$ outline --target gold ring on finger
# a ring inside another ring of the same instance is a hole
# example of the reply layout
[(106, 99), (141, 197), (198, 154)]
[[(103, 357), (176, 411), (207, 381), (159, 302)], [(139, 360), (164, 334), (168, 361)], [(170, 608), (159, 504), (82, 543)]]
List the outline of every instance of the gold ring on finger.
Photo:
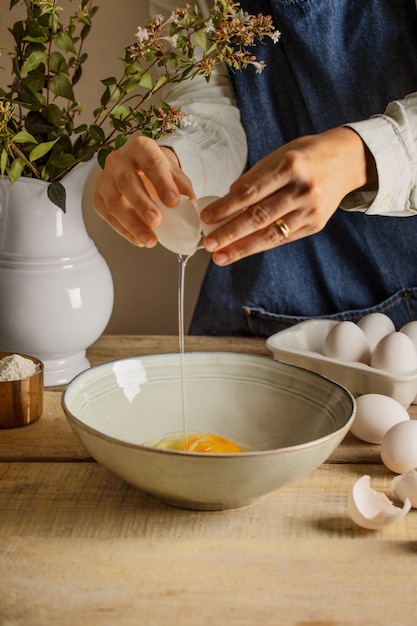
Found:
[(287, 224), (280, 218), (275, 221), (276, 225), (279, 229), (283, 237), (286, 239), (289, 237), (291, 231)]

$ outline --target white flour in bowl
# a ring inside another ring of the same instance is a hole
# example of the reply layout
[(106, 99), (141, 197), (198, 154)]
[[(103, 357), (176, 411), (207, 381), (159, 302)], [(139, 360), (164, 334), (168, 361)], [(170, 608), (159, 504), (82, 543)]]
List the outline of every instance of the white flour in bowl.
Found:
[(10, 381), (19, 380), (30, 377), (39, 372), (39, 367), (36, 363), (29, 359), (17, 354), (12, 354), (0, 359), (0, 381)]

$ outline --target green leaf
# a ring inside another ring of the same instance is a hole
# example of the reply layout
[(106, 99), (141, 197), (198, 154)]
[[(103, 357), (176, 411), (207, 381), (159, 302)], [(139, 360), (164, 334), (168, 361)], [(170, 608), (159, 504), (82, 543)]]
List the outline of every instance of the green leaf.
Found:
[(55, 51), (50, 54), (50, 60), (49, 67), (50, 71), (54, 73), (58, 73), (69, 74), (67, 63), (64, 57), (60, 52)]
[(107, 86), (100, 100), (101, 104), (104, 106), (106, 106), (109, 101), (110, 97), (110, 91), (108, 87)]
[(49, 184), (47, 190), (47, 194), (50, 201), (61, 209), (66, 214), (66, 191), (64, 186), (58, 181), (54, 182)]
[[(49, 134), (54, 132), (54, 124), (48, 121), (40, 111), (30, 111), (26, 116), (25, 124), (26, 130), (30, 133), (35, 136), (52, 136)], [(53, 105), (49, 105), (47, 112), (51, 107)]]
[(91, 24), (89, 21), (87, 24), (86, 22), (81, 31), (81, 32), (80, 36), (82, 40), (87, 39), (85, 38), (89, 35), (91, 28)]
[(57, 96), (61, 96), (71, 101), (75, 101), (75, 99), (71, 83), (67, 76), (61, 73), (52, 77), (49, 83), (49, 87), (52, 93), (53, 93)]
[(104, 168), (106, 157), (113, 151), (111, 147), (107, 146), (99, 150), (98, 155), (97, 154), (98, 163), (102, 169)]
[(40, 158), (50, 151), (55, 144), (58, 140), (58, 139), (52, 141), (46, 142), (39, 144), (30, 152), (29, 157), (30, 162), (32, 162)]
[(42, 28), (37, 18), (27, 18), (27, 27), (26, 34), (23, 41), (27, 41), (35, 43), (43, 43), (48, 41), (49, 37), (48, 29)]
[(87, 124), (83, 124), (74, 128), (73, 133), (76, 134), (84, 133), (87, 129)]
[(78, 159), (83, 162), (84, 162), (88, 161), (92, 159), (96, 153), (97, 149), (97, 144), (95, 144), (91, 146), (86, 146), (86, 147), (79, 150), (78, 155)]
[(49, 162), (52, 166), (62, 170), (71, 167), (77, 161), (72, 154), (62, 153), (52, 159), (47, 160), (49, 165)]
[(156, 82), (152, 90), (154, 92), (161, 87), (167, 82), (167, 79), (165, 75), (161, 75)]
[(21, 83), (21, 92), (20, 97), (24, 99), (24, 95), (30, 92), (33, 94), (39, 93), (43, 89), (46, 84), (46, 76), (41, 73), (39, 69), (35, 72), (33, 72), (24, 77)]
[(205, 31), (203, 29), (196, 31), (194, 34), (196, 44), (198, 45), (205, 50), (206, 46), (207, 39)]
[(125, 133), (127, 130), (128, 126), (127, 126), (126, 122), (123, 121), (117, 118), (112, 118), (111, 120), (111, 124), (115, 130), (120, 131), (118, 132)]
[(102, 84), (106, 86), (109, 86), (117, 83), (117, 81), (115, 77), (109, 77), (109, 78), (101, 80)]
[(24, 36), (25, 36), (25, 26), (23, 21), (19, 21), (14, 24), (14, 25), (12, 29), (10, 29), (10, 31), (13, 36), (15, 40), (17, 45), (19, 46), (22, 44)]
[(126, 119), (129, 115), (129, 109), (123, 105), (118, 105), (113, 108), (110, 115), (112, 119)]
[(110, 92), (110, 102), (117, 102), (120, 98), (122, 94), (122, 93), (121, 89), (117, 87), (111, 87)]
[(36, 144), (38, 143), (36, 139), (29, 132), (25, 131), (20, 131), (20, 132), (16, 134), (13, 138), (14, 143), (32, 143)]
[(29, 56), (24, 63), (21, 69), (21, 73), (24, 74), (28, 73), (36, 69), (40, 65), (44, 62), (47, 57), (46, 53), (41, 50), (34, 50)]
[(48, 121), (56, 127), (59, 127), (61, 123), (62, 119), (62, 112), (60, 108), (56, 105), (52, 103), (47, 106), (45, 111), (45, 115)]
[(90, 125), (88, 131), (89, 135), (95, 142), (100, 143), (104, 141), (105, 139), (105, 134), (102, 128), (96, 125)]
[(122, 134), (120, 134), (116, 137), (115, 144), (115, 148), (116, 150), (120, 148), (127, 143), (127, 139), (126, 135)]
[(127, 79), (122, 83), (122, 87), (126, 95), (127, 94), (128, 94), (135, 89), (136, 89), (140, 82), (140, 75), (138, 74), (134, 74)]
[(206, 51), (205, 56), (206, 57), (207, 57), (213, 52), (217, 49), (217, 44), (215, 43), (213, 43), (211, 47)]
[(144, 72), (140, 79), (139, 84), (143, 87), (147, 89), (152, 89), (153, 84), (151, 74), (147, 71), (145, 72)]
[(13, 183), (17, 181), (20, 177), (22, 173), (23, 169), (25, 165), (24, 161), (20, 158), (18, 158), (13, 161), (9, 171), (9, 177), (11, 182)]
[(4, 176), (5, 174), (6, 169), (8, 161), (8, 154), (6, 150), (4, 149), (3, 148), (0, 159), (0, 170), (1, 176)]
[(73, 75), (72, 80), (72, 85), (76, 85), (79, 81), (82, 75), (82, 68), (79, 64), (76, 69)]
[(27, 85), (26, 80), (21, 82), (19, 98), (25, 108), (29, 109), (38, 110), (41, 108), (42, 103), (39, 98), (43, 99), (42, 98), (42, 94), (36, 90), (32, 90), (31, 85)]
[(53, 39), (55, 45), (62, 50), (76, 54), (76, 50), (72, 39), (70, 35), (64, 31), (60, 31)]

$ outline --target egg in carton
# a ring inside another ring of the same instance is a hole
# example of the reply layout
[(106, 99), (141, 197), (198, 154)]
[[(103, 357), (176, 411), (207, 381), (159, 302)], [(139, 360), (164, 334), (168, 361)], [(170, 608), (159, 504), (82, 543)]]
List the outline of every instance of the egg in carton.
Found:
[(391, 319), (382, 313), (372, 313), (363, 317), (358, 323), (318, 318), (303, 321), (287, 329), (274, 334), (267, 339), (266, 345), (275, 359), (300, 366), (325, 376), (343, 385), (355, 396), (374, 393), (392, 397), (406, 408), (417, 401), (417, 322), (411, 322), (404, 326), (400, 331), (396, 331)]

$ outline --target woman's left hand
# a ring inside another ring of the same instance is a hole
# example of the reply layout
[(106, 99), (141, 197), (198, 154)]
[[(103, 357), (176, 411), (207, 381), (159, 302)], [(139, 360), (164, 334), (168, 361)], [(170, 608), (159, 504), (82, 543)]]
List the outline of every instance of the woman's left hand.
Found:
[(360, 188), (376, 188), (377, 177), (374, 159), (357, 133), (350, 128), (342, 127), (316, 135), (303, 137), (290, 142), (261, 160), (234, 183), (227, 195), (213, 203), (202, 212), (203, 221), (213, 226), (220, 221), (227, 220), (205, 238), (204, 247), (213, 254), (213, 261), (219, 265), (227, 265), (248, 256), (313, 234), (321, 231), (347, 194)]

